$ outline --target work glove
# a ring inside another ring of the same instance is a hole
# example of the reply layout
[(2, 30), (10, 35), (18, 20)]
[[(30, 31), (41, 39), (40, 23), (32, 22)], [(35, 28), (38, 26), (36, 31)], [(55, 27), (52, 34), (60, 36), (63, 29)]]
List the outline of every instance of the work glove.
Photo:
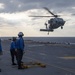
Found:
[(17, 52), (17, 49), (14, 50)]

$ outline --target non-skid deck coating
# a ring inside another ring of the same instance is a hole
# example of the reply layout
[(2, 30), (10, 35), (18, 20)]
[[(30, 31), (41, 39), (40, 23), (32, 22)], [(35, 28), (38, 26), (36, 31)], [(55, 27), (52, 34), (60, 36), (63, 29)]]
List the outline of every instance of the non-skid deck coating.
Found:
[(23, 62), (27, 63), (33, 61), (31, 62), (39, 61), (37, 62), (41, 62), (45, 64), (46, 64), (46, 68), (37, 67), (33, 67), (28, 69), (20, 70), (17, 69), (17, 66), (15, 69), (14, 66), (11, 65), (11, 60), (9, 48), (10, 48), (10, 41), (4, 41), (2, 42), (3, 50), (3, 54), (4, 55), (0, 56), (0, 67), (2, 70), (2, 72), (0, 72), (0, 75), (75, 75), (75, 48), (74, 46), (66, 45), (56, 45), (46, 44), (48, 45), (44, 44), (34, 44), (32, 43), (28, 44), (26, 43), (25, 53), (23, 57)]

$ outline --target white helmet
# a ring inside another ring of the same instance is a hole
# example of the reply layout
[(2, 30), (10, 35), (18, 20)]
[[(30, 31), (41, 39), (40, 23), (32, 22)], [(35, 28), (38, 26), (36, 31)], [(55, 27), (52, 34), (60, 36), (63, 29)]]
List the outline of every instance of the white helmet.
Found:
[(20, 32), (19, 31), (18, 36), (24, 36), (23, 32)]

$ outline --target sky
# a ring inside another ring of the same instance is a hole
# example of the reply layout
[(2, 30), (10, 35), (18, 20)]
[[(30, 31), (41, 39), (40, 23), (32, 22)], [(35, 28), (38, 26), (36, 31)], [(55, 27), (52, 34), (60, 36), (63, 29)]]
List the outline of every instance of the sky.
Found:
[[(41, 36), (48, 37), (75, 37), (75, 0), (0, 0), (0, 37), (9, 36), (18, 36), (16, 35), (20, 32), (23, 32), (25, 37), (43, 37)], [(38, 17), (40, 18), (32, 17), (28, 17), (31, 15), (43, 16), (43, 15), (47, 16), (46, 15), (48, 16), (51, 15), (49, 12), (42, 8), (45, 7), (46, 7), (55, 14), (61, 15), (61, 19), (62, 17), (66, 22), (62, 30), (60, 29), (62, 28), (55, 29), (54, 32), (50, 32), (48, 36), (47, 33), (48, 32), (40, 32), (40, 29), (45, 28), (45, 27), (44, 23), (48, 20), (52, 18), (50, 17)]]

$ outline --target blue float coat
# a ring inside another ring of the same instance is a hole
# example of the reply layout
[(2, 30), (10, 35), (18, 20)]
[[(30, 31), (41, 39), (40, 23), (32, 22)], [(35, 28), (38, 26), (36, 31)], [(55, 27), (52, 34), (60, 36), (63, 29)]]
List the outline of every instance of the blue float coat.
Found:
[(14, 41), (11, 42), (10, 50), (16, 49), (17, 47), (16, 46), (16, 42)]
[(17, 49), (22, 50), (24, 50), (24, 41), (22, 37), (19, 37), (16, 42), (17, 44)]
[(2, 51), (2, 47), (0, 42), (0, 51)]
[(1, 40), (0, 38), (0, 51), (2, 51)]

